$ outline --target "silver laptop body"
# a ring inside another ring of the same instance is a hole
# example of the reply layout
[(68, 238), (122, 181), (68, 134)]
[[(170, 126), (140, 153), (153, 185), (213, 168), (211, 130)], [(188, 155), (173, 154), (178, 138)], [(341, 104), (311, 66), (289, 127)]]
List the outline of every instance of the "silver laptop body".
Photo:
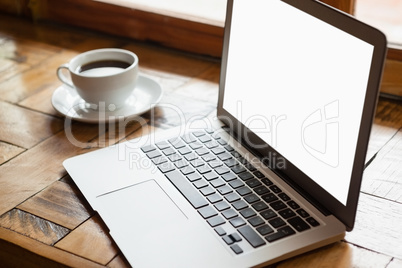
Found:
[(65, 160), (64, 166), (90, 204), (99, 214), (110, 230), (110, 234), (129, 262), (134, 267), (247, 267), (267, 265), (340, 240), (353, 228), (361, 180), (366, 161), (365, 156), (378, 93), (386, 47), (385, 37), (378, 31), (346, 15), (313, 0), (228, 0), (222, 61), (217, 117), (194, 122), (183, 122), (182, 126), (167, 131), (155, 133)]

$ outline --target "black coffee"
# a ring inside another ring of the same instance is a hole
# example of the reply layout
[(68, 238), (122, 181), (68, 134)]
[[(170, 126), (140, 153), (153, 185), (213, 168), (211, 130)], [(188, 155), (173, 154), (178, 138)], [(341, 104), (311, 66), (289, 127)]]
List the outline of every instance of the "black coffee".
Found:
[(77, 68), (79, 73), (85, 72), (93, 69), (102, 68), (117, 68), (124, 69), (128, 68), (131, 64), (128, 63), (123, 61), (115, 60), (99, 60), (101, 61), (96, 61), (87, 63), (82, 65)]

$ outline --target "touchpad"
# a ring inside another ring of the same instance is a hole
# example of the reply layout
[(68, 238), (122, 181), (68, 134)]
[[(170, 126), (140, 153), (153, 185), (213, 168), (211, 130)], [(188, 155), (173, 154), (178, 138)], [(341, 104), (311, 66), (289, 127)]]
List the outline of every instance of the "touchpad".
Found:
[(155, 180), (149, 180), (144, 182), (127, 187), (98, 197), (96, 209), (108, 226), (112, 232), (116, 232), (116, 228), (120, 229), (123, 228), (133, 228), (144, 231), (149, 230), (156, 230), (161, 227), (161, 222), (178, 223), (188, 218), (186, 216), (159, 185)]
[(150, 180), (97, 197), (98, 204), (96, 208), (110, 230), (111, 235), (125, 256), (133, 267), (166, 267), (164, 266), (186, 267), (192, 262), (205, 259), (205, 256), (216, 256), (214, 258), (225, 256), (228, 251), (222, 247), (209, 228), (205, 228), (205, 222), (198, 221), (199, 217), (192, 217), (188, 219), (175, 203), (155, 180)]

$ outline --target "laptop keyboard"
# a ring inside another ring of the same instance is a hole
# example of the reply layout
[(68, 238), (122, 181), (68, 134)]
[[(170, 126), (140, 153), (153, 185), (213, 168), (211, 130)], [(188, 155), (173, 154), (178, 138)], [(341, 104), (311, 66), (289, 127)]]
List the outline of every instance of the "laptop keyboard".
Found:
[[(319, 222), (312, 217), (297, 203), (293, 200), (269, 179), (246, 160), (232, 147), (211, 130), (193, 132), (180, 137), (150, 145), (141, 148), (146, 155), (173, 184), (226, 243), (237, 254), (242, 254), (243, 250), (238, 243), (244, 239), (253, 247), (256, 248), (314, 227), (319, 226)], [(228, 222), (234, 228), (224, 228)]]

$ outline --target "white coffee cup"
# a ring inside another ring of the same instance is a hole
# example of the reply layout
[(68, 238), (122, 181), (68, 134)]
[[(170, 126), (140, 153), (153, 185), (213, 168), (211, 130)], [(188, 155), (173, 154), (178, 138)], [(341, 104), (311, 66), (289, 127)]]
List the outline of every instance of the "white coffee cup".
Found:
[[(71, 59), (68, 63), (61, 65), (57, 70), (57, 76), (66, 85), (76, 90), (78, 94), (83, 100), (92, 105), (89, 107), (97, 109), (98, 105), (103, 105), (108, 109), (114, 109), (122, 107), (127, 99), (133, 92), (136, 86), (138, 75), (138, 59), (137, 55), (130, 51), (122, 49), (108, 48), (88, 51), (80, 54)], [(66, 68), (69, 71), (70, 79), (65, 73)]]

